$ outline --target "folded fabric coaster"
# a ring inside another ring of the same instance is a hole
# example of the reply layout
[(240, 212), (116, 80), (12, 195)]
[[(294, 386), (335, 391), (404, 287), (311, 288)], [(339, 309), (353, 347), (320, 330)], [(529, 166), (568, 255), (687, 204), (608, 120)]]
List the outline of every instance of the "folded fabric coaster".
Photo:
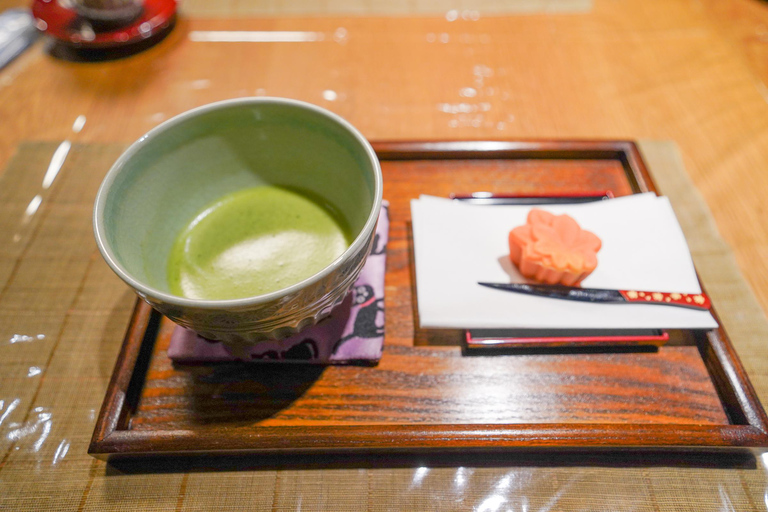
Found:
[(325, 319), (297, 334), (281, 340), (264, 341), (249, 349), (245, 357), (234, 357), (223, 343), (205, 339), (191, 330), (177, 326), (172, 334), (167, 352), (168, 357), (176, 364), (196, 364), (217, 363), (244, 360), (255, 362), (297, 362), (317, 364), (377, 364), (381, 356), (384, 336), (384, 281), (386, 266), (386, 249), (388, 238), (388, 206), (385, 201), (380, 212), (372, 250), (358, 278), (344, 300)]

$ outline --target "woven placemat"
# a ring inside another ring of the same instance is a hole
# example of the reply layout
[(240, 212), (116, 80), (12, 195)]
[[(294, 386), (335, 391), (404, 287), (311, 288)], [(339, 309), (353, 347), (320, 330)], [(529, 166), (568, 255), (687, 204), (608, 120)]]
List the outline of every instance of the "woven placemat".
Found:
[[(124, 145), (71, 145), (43, 142), (22, 144), (0, 178), (0, 362), (0, 510), (218, 510), (524, 510), (760, 510), (764, 509), (767, 480), (760, 455), (753, 462), (754, 468), (733, 465), (727, 462), (680, 465), (667, 458), (662, 465), (642, 456), (629, 460), (631, 467), (617, 467), (603, 456), (553, 457), (545, 464), (523, 455), (494, 461), (480, 467), (414, 465), (410, 467), (388, 467), (384, 456), (352, 469), (250, 469), (246, 463), (235, 471), (199, 470), (185, 473), (189, 463), (171, 466), (161, 460), (137, 466), (138, 472), (112, 466), (88, 456), (86, 451), (136, 296), (101, 260), (92, 238), (91, 215), (95, 193), (105, 173), (123, 149)], [(738, 270), (731, 252), (719, 236), (705, 204), (688, 179), (674, 142), (643, 141), (640, 148), (662, 193), (669, 196), (689, 241), (695, 263), (763, 403), (768, 403), (768, 354), (763, 347), (768, 333), (768, 322)], [(52, 156), (65, 154), (62, 170), (43, 184)]]

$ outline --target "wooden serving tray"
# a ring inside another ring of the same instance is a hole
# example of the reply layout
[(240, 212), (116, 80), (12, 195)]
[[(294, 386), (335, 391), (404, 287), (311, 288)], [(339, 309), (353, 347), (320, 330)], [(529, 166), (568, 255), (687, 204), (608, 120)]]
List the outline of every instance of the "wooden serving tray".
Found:
[(668, 343), (658, 348), (525, 351), (476, 356), (463, 349), (464, 331), (419, 329), (416, 309), (409, 201), (423, 193), (444, 196), (482, 191), (521, 195), (580, 195), (610, 190), (617, 196), (656, 190), (636, 147), (632, 142), (384, 142), (375, 144), (384, 175), (384, 197), (390, 201), (390, 230), (386, 282), (386, 329), (384, 355), (377, 367), (246, 364), (174, 367), (165, 353), (174, 324), (138, 301), (88, 451), (99, 458), (176, 454), (341, 454), (378, 452), (416, 454), (552, 448), (618, 449), (623, 448), (702, 449), (768, 446), (768, 419), (724, 330), (670, 330)]

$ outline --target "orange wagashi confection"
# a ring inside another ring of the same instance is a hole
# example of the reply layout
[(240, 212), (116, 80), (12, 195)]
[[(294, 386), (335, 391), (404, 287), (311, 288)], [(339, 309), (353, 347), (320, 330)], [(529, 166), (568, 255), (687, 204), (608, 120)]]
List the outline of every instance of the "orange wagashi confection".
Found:
[(529, 212), (526, 224), (514, 228), (509, 234), (510, 259), (525, 277), (547, 284), (559, 284), (569, 286), (577, 285), (597, 267), (597, 254), (602, 244), (600, 238), (588, 231), (582, 229), (574, 219), (567, 215), (557, 215), (535, 208)]

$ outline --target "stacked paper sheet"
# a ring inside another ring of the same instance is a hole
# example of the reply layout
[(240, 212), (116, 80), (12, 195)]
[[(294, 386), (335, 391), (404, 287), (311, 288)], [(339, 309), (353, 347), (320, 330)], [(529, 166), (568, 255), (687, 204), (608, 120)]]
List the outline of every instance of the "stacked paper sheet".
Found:
[[(715, 328), (718, 324), (709, 312), (657, 305), (635, 304), (598, 304), (558, 300), (491, 289), (478, 285), (478, 281), (501, 282), (527, 282), (509, 260), (508, 233), (514, 227), (524, 224), (531, 206), (477, 205), (423, 195), (411, 202), (420, 326), (427, 328), (619, 328)], [(636, 195), (590, 203), (538, 206), (555, 214), (567, 213), (585, 229), (598, 235), (604, 244), (598, 254), (598, 268), (580, 284), (584, 287), (688, 293), (697, 293), (701, 291), (686, 241), (668, 199), (650, 194)]]

